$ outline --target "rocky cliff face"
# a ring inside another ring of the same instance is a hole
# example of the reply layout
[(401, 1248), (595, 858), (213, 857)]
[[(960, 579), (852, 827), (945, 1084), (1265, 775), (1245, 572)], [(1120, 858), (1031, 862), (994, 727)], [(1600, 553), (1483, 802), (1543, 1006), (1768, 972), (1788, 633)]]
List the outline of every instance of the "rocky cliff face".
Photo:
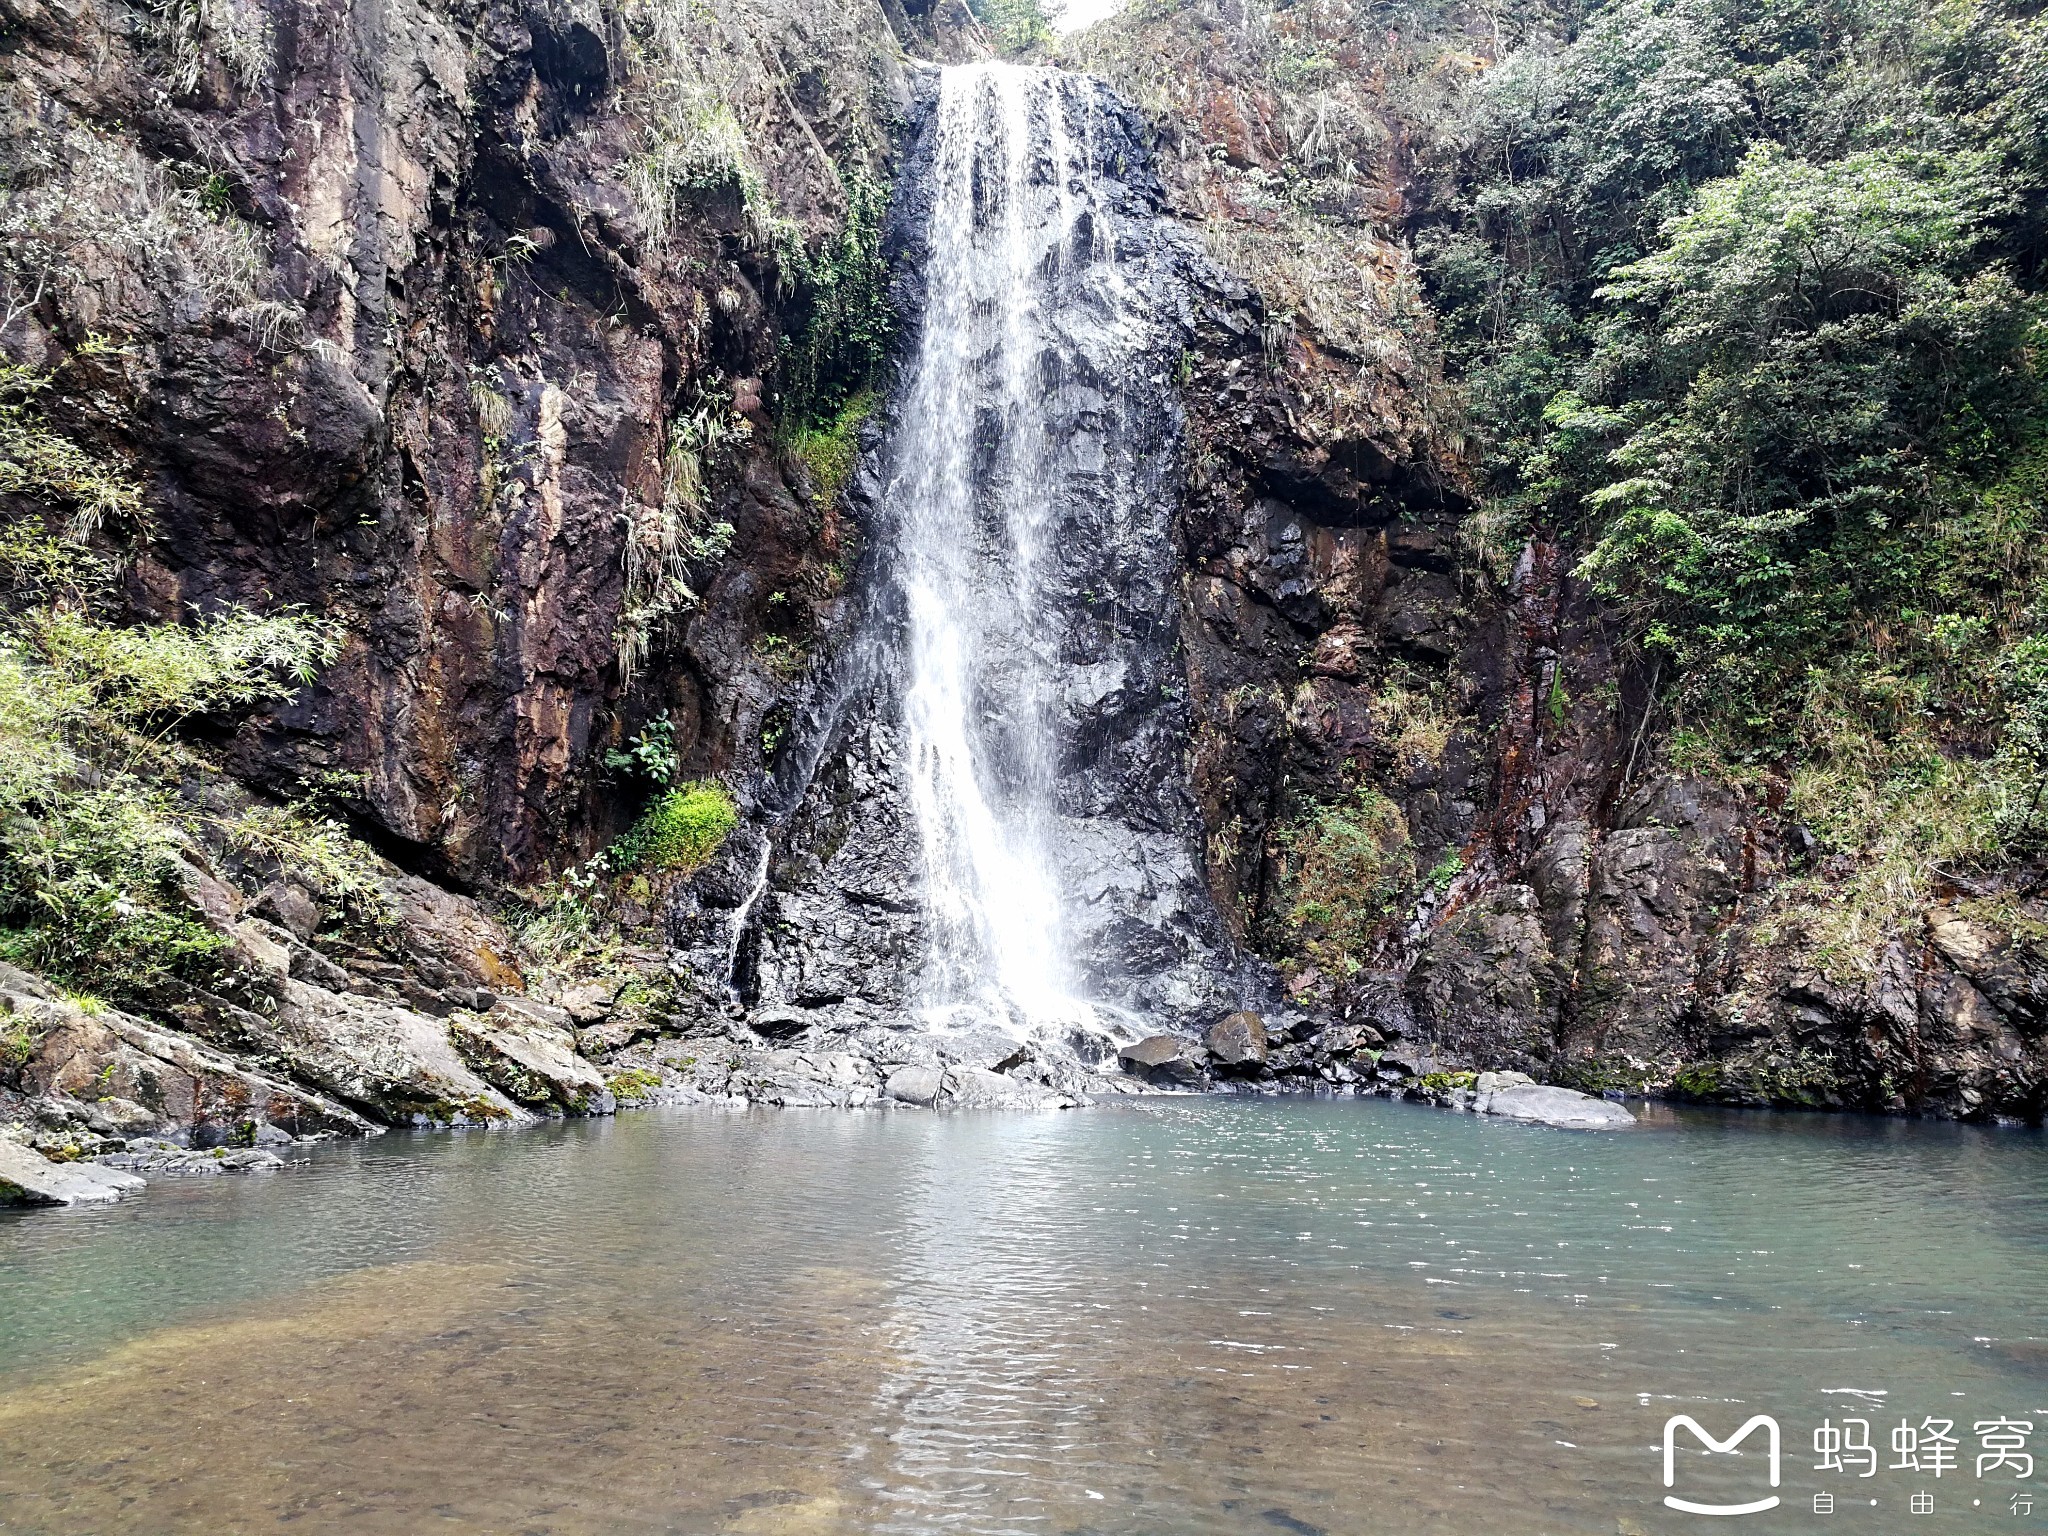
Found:
[(1442, 104), (1459, 75), (1482, 68), (1493, 45), (1485, 16), (1412, 18), (1367, 37), (1342, 7), (1279, 12), (1227, 3), (1138, 10), (1070, 47), (1077, 63), (1102, 70), (1148, 112), (1168, 200), (1247, 290), (1213, 311), (1189, 366), (1190, 490), (1182, 515), (1195, 781), (1208, 827), (1211, 885), (1247, 941), (1280, 963), (1295, 1001), (1395, 1042), (1408, 1066), (1525, 1068), (1546, 1080), (1711, 1099), (2039, 1121), (2048, 1087), (2042, 904), (2024, 872), (1938, 884), (1934, 899), (1871, 900), (1865, 859), (1816, 860), (1768, 775), (1741, 790), (1692, 777), (1673, 763), (1653, 673), (1624, 649), (1567, 550), (1541, 539), (1502, 549), (1468, 494), (1454, 389), (1439, 375), (1408, 237), (1428, 202)]
[(154, 525), (128, 576), (137, 613), (172, 620), (230, 605), (300, 604), (348, 623), (348, 652), (295, 706), (242, 725), (227, 758), (250, 781), (276, 788), (321, 775), (360, 775), (356, 812), (407, 863), (467, 883), (520, 882), (591, 849), (620, 826), (622, 797), (599, 770), (601, 750), (656, 711), (675, 721), (687, 770), (748, 769), (779, 683), (752, 644), (772, 623), (799, 634), (829, 602), (830, 520), (769, 444), (761, 391), (807, 295), (786, 260), (846, 215), (845, 176), (881, 174), (887, 121), (904, 102), (899, 50), (879, 9), (298, 5), (236, 0), (169, 8), (23, 3), (6, 9), (7, 347), (16, 360), (54, 372), (56, 424), (127, 461), (146, 481)]
[[(885, 178), (918, 111), (902, 43), (951, 56), (976, 45), (970, 17), (851, 3), (627, 7), (206, 0), (151, 11), (106, 0), (0, 0), (7, 354), (52, 374), (52, 423), (143, 476), (154, 515), (123, 576), (134, 615), (174, 621), (230, 605), (303, 604), (348, 626), (343, 658), (290, 706), (213, 729), (220, 761), (260, 793), (335, 783), (385, 853), (398, 926), (346, 940), (317, 899), (275, 870), (194, 869), (193, 901), (234, 944), (243, 989), (150, 1019), (89, 1012), (23, 975), (0, 975), (10, 1013), (0, 1102), (57, 1104), (55, 1138), (192, 1128), (201, 1136), (591, 1111), (662, 1082), (804, 1102), (868, 1102), (905, 1071), (903, 1099), (1042, 1100), (1070, 1089), (985, 1041), (952, 1056), (789, 1051), (817, 1006), (889, 1008), (914, 941), (906, 835), (884, 718), (828, 685), (860, 624), (860, 531), (887, 532), (871, 471), (846, 500), (776, 442), (776, 408), (820, 307), (816, 252), (852, 217), (859, 177)], [(1080, 57), (1136, 101), (1131, 183), (1206, 246), (1160, 395), (1185, 445), (1152, 486), (1173, 517), (1157, 584), (1179, 651), (1140, 690), (1174, 728), (1139, 745), (1106, 705), (1088, 770), (1111, 797), (1163, 796), (1232, 938), (1275, 963), (1291, 1001), (1265, 1072), (1370, 1080), (1377, 1065), (1523, 1068), (1544, 1079), (1726, 1099), (2039, 1120), (2048, 1076), (2048, 910), (2020, 878), (1953, 883), (1933, 906), (1847, 907), (1847, 869), (1810, 858), (1765, 784), (1739, 792), (1677, 771), (1648, 705), (1657, 683), (1621, 651), (1563, 548), (1494, 548), (1473, 506), (1404, 236), (1418, 196), (1434, 80), (1390, 41), (1330, 38), (1340, 69), (1284, 82), (1234, 19), (1201, 8), (1142, 12)], [(669, 909), (624, 908), (627, 942), (597, 983), (550, 977), (472, 893), (502, 891), (582, 860), (630, 821), (640, 797), (602, 758), (655, 717), (672, 721), (682, 774), (726, 777), (753, 816)]]

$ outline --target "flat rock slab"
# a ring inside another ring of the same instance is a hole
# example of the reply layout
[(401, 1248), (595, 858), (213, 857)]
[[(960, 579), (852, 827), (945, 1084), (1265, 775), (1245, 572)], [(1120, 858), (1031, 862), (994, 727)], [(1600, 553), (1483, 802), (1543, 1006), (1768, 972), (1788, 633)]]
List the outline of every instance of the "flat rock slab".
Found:
[(0, 1202), (63, 1206), (111, 1202), (144, 1187), (145, 1180), (133, 1173), (88, 1163), (66, 1164), (53, 1162), (21, 1144), (0, 1137)]
[(1523, 1083), (1476, 1095), (1472, 1107), (1476, 1113), (1570, 1129), (1615, 1129), (1635, 1126), (1635, 1117), (1619, 1105), (1566, 1088)]
[(1181, 1061), (1194, 1059), (1197, 1048), (1192, 1041), (1180, 1036), (1168, 1034), (1157, 1034), (1123, 1047), (1118, 1052), (1119, 1059), (1129, 1066), (1142, 1069), (1157, 1069)]

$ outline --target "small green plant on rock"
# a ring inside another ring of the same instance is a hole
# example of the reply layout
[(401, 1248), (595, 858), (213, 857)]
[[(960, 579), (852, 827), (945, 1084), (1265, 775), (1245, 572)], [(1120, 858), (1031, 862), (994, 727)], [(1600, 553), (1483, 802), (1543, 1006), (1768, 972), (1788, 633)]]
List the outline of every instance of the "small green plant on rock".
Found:
[(635, 1067), (613, 1074), (607, 1081), (607, 1088), (615, 1097), (623, 1101), (644, 1099), (662, 1086), (662, 1079), (658, 1073), (647, 1068)]
[(14, 1014), (0, 1020), (0, 1080), (10, 1078), (33, 1058), (38, 1043), (26, 1015)]
[(1719, 1063), (1706, 1062), (1693, 1064), (1680, 1069), (1672, 1078), (1672, 1089), (1684, 1098), (1711, 1102), (1721, 1096), (1725, 1085), (1725, 1075)]
[(632, 741), (628, 748), (608, 750), (604, 756), (605, 766), (613, 771), (634, 774), (658, 785), (668, 785), (679, 770), (680, 762), (675, 748), (673, 723), (665, 716), (650, 722)]
[(715, 471), (727, 466), (752, 434), (751, 422), (734, 408), (732, 392), (720, 376), (714, 376), (670, 422), (663, 464), (662, 500), (658, 506), (628, 505), (624, 512), (623, 572), (625, 587), (616, 633), (621, 681), (630, 682), (664, 630), (699, 604), (699, 594), (691, 582), (691, 567), (722, 560), (735, 533), (731, 524), (714, 517), (708, 486)]
[(738, 809), (727, 789), (714, 781), (699, 781), (671, 789), (650, 804), (632, 830), (615, 843), (609, 853), (612, 865), (620, 870), (646, 869), (688, 874), (707, 863), (738, 823)]
[(1414, 1086), (1428, 1094), (1443, 1095), (1454, 1089), (1470, 1089), (1476, 1084), (1477, 1074), (1469, 1071), (1437, 1071), (1425, 1074), (1414, 1080)]

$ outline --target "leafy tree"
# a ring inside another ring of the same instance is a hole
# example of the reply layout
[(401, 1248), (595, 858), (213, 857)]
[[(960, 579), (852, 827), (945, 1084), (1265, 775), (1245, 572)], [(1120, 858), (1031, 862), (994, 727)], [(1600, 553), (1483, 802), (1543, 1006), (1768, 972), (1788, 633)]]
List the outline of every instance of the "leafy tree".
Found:
[(1441, 188), (1418, 243), (1448, 362), (1464, 386), (1480, 462), (1487, 539), (1539, 531), (1572, 547), (1659, 690), (1672, 760), (1696, 770), (1774, 777), (1789, 809), (1825, 846), (1858, 856), (1867, 893), (1840, 902), (1845, 953), (1906, 921), (1931, 868), (1996, 863), (2048, 843), (2041, 784), (2048, 758), (2048, 555), (2048, 415), (2041, 400), (2042, 256), (2048, 245), (2048, 22), (2030, 0), (1607, 0), (1582, 19), (1540, 14), (1464, 95), (1454, 184)]
[(1858, 613), (1909, 597), (1924, 573), (1916, 523), (1950, 481), (2001, 463), (2037, 402), (2028, 353), (2040, 310), (2003, 269), (1978, 263), (1984, 235), (2003, 193), (1988, 155), (1939, 158), (1913, 150), (1867, 152), (1816, 165), (1759, 144), (1734, 175), (1709, 185), (1692, 211), (1668, 222), (1660, 250), (1618, 269), (1597, 296), (1603, 307), (1581, 381), (1595, 401), (1562, 390), (1546, 410), (1576, 468), (1597, 537), (1582, 567), (1687, 669), (1714, 668), (1732, 703), (1766, 710)]

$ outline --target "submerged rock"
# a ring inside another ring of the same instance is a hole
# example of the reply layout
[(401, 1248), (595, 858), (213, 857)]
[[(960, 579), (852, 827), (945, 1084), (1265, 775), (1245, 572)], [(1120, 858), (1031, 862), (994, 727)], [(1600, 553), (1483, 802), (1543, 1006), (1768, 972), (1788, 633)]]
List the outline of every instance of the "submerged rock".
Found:
[[(1620, 1105), (1567, 1088), (1536, 1084), (1525, 1079), (1519, 1083), (1475, 1093), (1471, 1108), (1476, 1113), (1570, 1129), (1611, 1129), (1635, 1126), (1636, 1118)], [(1518, 1076), (1522, 1074), (1487, 1074), (1483, 1077)]]
[(272, 1171), (286, 1166), (283, 1158), (271, 1151), (254, 1147), (206, 1151), (194, 1150), (162, 1139), (145, 1137), (129, 1141), (126, 1151), (104, 1154), (94, 1160), (94, 1166), (136, 1173), (166, 1174), (176, 1176), (216, 1176), (223, 1173)]
[(134, 1173), (90, 1163), (55, 1163), (17, 1142), (0, 1137), (0, 1202), (40, 1205), (67, 1205), (111, 1202), (144, 1187), (145, 1181)]

